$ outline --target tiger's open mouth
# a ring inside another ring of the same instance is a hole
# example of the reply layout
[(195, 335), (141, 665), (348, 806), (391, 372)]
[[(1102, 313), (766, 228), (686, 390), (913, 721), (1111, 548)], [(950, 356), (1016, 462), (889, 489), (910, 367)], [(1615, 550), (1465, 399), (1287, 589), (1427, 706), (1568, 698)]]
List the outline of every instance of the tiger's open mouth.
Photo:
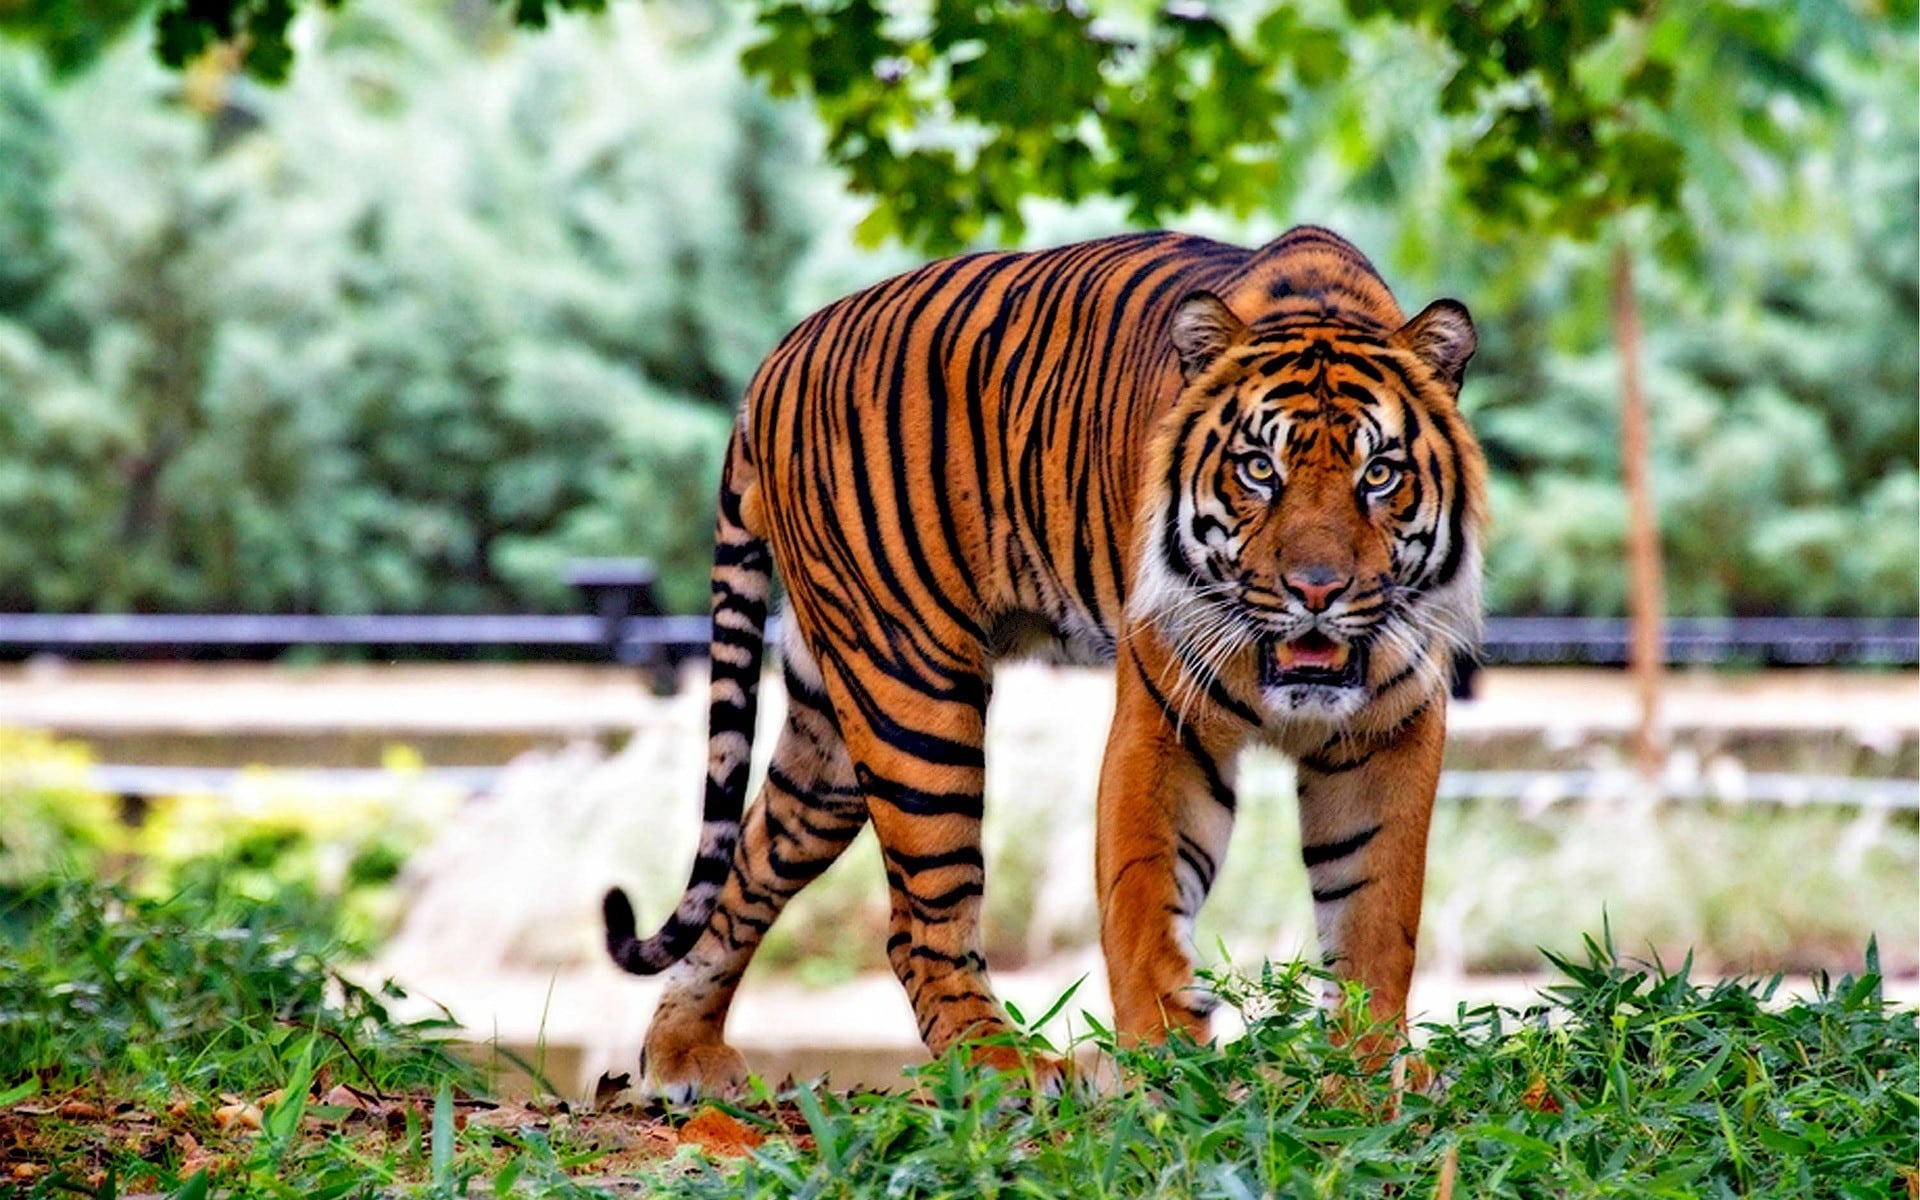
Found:
[(1260, 660), (1260, 684), (1264, 688), (1311, 684), (1334, 687), (1360, 687), (1364, 680), (1365, 658), (1364, 645), (1336, 640), (1314, 629), (1288, 641), (1270, 641), (1263, 644)]

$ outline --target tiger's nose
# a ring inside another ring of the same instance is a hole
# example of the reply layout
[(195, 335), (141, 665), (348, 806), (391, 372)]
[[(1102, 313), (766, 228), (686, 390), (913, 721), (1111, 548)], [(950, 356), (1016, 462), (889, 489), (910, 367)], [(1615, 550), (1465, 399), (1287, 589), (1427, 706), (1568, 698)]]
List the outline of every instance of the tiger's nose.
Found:
[(1282, 585), (1312, 613), (1324, 612), (1351, 584), (1351, 578), (1326, 567), (1308, 567), (1287, 572), (1282, 575)]

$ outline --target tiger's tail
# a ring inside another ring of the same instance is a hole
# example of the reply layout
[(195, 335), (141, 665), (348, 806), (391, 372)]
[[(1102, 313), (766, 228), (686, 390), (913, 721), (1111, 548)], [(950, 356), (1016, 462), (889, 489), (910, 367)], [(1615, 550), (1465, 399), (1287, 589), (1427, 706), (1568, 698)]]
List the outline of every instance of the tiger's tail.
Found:
[(760, 525), (757, 473), (745, 456), (742, 433), (737, 427), (729, 448), (720, 492), (711, 585), (710, 679), (708, 765), (700, 846), (679, 904), (659, 930), (643, 940), (637, 936), (634, 909), (621, 888), (609, 890), (603, 904), (607, 948), (614, 961), (627, 972), (648, 976), (667, 968), (689, 952), (708, 923), (729, 873), (746, 800), (771, 580), (771, 558)]

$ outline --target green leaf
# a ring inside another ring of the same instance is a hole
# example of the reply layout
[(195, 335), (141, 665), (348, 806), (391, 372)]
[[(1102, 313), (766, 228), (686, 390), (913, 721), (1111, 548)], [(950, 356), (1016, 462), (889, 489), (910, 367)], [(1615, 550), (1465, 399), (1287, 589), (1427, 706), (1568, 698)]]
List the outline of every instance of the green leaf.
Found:
[(206, 1200), (210, 1191), (210, 1179), (206, 1168), (202, 1168), (171, 1194), (171, 1200)]
[(436, 1187), (446, 1194), (450, 1193), (454, 1185), (453, 1165), (455, 1144), (455, 1123), (452, 1090), (450, 1084), (442, 1083), (436, 1092), (430, 1136), (430, 1173)]
[(4, 1091), (0, 1091), (0, 1109), (6, 1108), (39, 1094), (42, 1085), (38, 1077), (30, 1077)]

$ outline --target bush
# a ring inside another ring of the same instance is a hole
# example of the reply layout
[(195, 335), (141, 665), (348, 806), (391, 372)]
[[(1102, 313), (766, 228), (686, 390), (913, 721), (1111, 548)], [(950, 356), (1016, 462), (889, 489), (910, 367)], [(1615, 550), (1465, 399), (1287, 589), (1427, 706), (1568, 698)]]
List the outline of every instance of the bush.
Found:
[(125, 840), (117, 799), (91, 789), (85, 777), (93, 759), (86, 747), (37, 732), (0, 729), (0, 894), (63, 876), (92, 876)]
[(0, 51), (0, 324), (1, 519), (14, 534), (0, 550), (0, 608), (45, 610), (466, 611), (573, 608), (554, 564), (572, 555), (645, 555), (656, 560), (672, 607), (704, 606), (713, 499), (730, 412), (757, 360), (796, 316), (795, 275), (818, 225), (815, 175), (794, 171), (792, 120), (735, 78), (726, 35), (675, 38), (641, 12), (608, 24), (605, 38), (575, 24), (506, 57), (469, 53), (450, 20), (417, 10), (355, 10), (322, 27), (322, 44), (282, 92), (217, 78), (182, 91), (136, 37), (66, 88), (39, 85), (13, 52)]
[(271, 913), (281, 931), (358, 954), (366, 954), (390, 933), (401, 912), (396, 879), (409, 854), (427, 842), (458, 801), (456, 793), (421, 782), (418, 756), (399, 748), (388, 752), (384, 785), (354, 794), (319, 794), (304, 786), (297, 772), (257, 771), (242, 777), (232, 796), (190, 795), (156, 797), (123, 815), (121, 799), (94, 790), (86, 776), (92, 754), (82, 745), (41, 735), (0, 730), (0, 905), (84, 880), (107, 880), (149, 900), (202, 891), (232, 905), (248, 904)]

